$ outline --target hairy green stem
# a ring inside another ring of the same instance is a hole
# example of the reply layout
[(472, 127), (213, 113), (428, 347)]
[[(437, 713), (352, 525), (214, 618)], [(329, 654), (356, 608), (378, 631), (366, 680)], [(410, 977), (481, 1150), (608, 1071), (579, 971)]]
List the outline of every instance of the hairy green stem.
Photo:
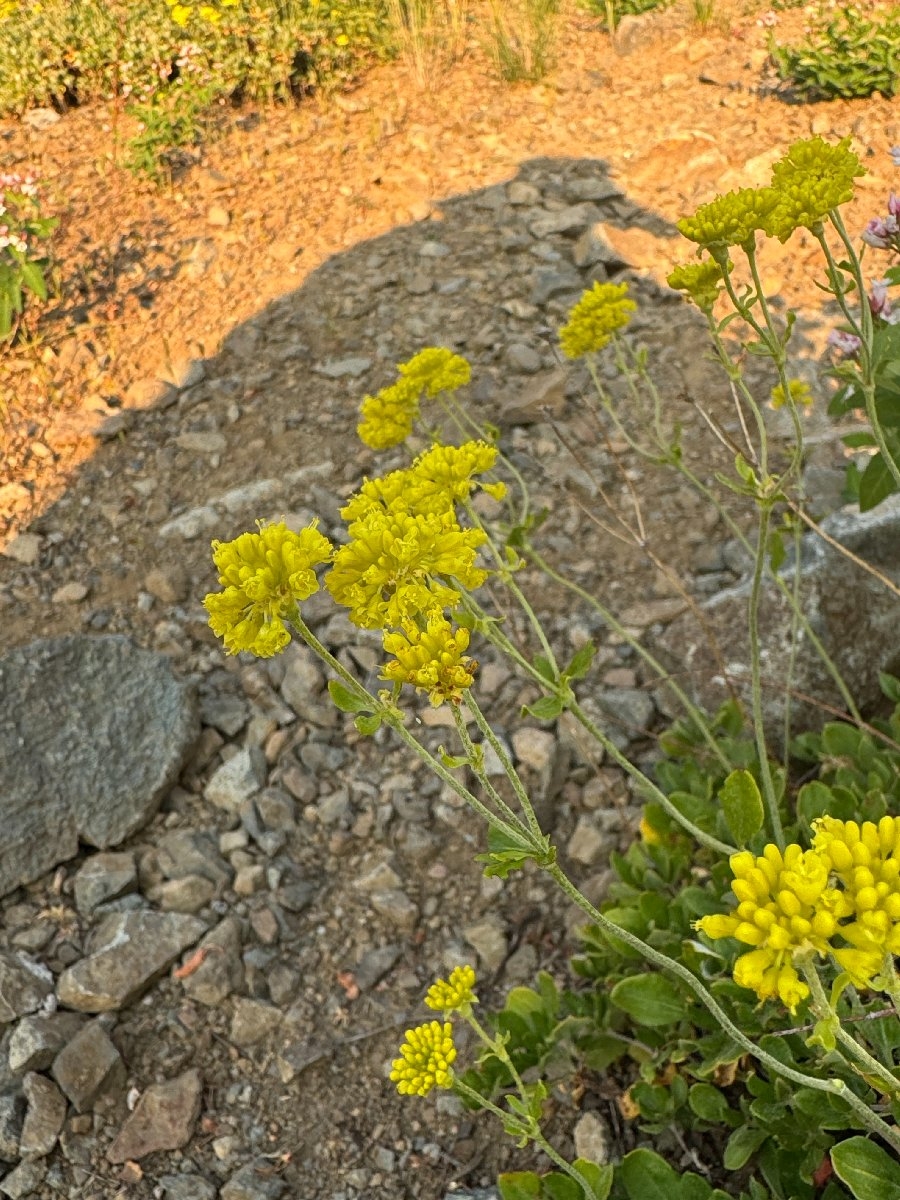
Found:
[(748, 636), (751, 676), (751, 701), (755, 738), (763, 789), (772, 835), (780, 850), (785, 850), (785, 841), (774, 783), (766, 745), (763, 715), (761, 677), (761, 648), (759, 628), (759, 612), (762, 581), (764, 570), (771, 510), (769, 503), (761, 503), (760, 508), (758, 539), (748, 607)]
[(810, 989), (811, 1006), (818, 1019), (826, 1023), (833, 1029), (835, 1038), (850, 1058), (854, 1059), (861, 1073), (880, 1080), (883, 1088), (891, 1099), (900, 1099), (900, 1080), (871, 1054), (845, 1030), (826, 994), (815, 965), (809, 957), (803, 957), (796, 960)]
[[(534, 833), (539, 837), (543, 835), (529, 796), (509, 756), (469, 690), (465, 694), (464, 699), (467, 709), (471, 712), (480, 731), (495, 753), (516, 794), (527, 822)], [(482, 782), (489, 787), (486, 775)]]
[(451, 704), (450, 706), (458, 734), (471, 768), (481, 783), (487, 793), (499, 809), (510, 822), (516, 822), (520, 819), (503, 799), (487, 776), (485, 772), (477, 767), (478, 752), (469, 735), (459, 705)]

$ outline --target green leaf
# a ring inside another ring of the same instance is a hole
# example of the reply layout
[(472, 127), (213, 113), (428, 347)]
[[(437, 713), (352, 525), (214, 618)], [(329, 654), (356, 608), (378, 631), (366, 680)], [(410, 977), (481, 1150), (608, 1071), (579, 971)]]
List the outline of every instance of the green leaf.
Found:
[(584, 1193), (580, 1185), (570, 1177), (560, 1172), (553, 1172), (543, 1177), (541, 1194), (542, 1200), (558, 1200), (584, 1200)]
[(26, 261), (21, 264), (20, 270), (23, 283), (36, 295), (44, 301), (47, 297), (47, 289), (43, 274), (39, 266), (34, 262)]
[(769, 1135), (767, 1131), (753, 1126), (741, 1126), (732, 1132), (725, 1149), (723, 1159), (723, 1164), (728, 1171), (738, 1170), (746, 1164), (756, 1151), (767, 1139)]
[(361, 715), (356, 717), (354, 723), (357, 730), (362, 734), (366, 736), (371, 736), (379, 729), (382, 722), (382, 716), (378, 713), (369, 715)]
[(617, 1172), (625, 1188), (629, 1200), (671, 1200), (678, 1195), (680, 1188), (679, 1176), (671, 1166), (659, 1155), (649, 1149), (636, 1149), (625, 1156)]
[(786, 556), (786, 552), (783, 531), (775, 529), (769, 533), (767, 546), (770, 564), (772, 572), (778, 572), (784, 563)]
[(532, 664), (541, 676), (549, 683), (555, 684), (557, 679), (557, 674), (548, 658), (542, 654), (535, 654)]
[(690, 1088), (688, 1102), (691, 1109), (696, 1115), (702, 1119), (719, 1124), (727, 1123), (732, 1112), (724, 1095), (717, 1087), (707, 1083), (696, 1083)]
[(523, 707), (523, 715), (527, 713), (542, 721), (550, 721), (556, 719), (562, 712), (565, 706), (564, 702), (559, 696), (544, 696), (533, 703)]
[(886, 672), (879, 672), (879, 684), (884, 695), (895, 703), (900, 703), (900, 679)]
[(803, 785), (800, 789), (797, 796), (797, 808), (798, 816), (809, 825), (817, 818), (827, 815), (838, 815), (834, 812), (835, 800), (832, 790), (821, 781), (815, 780)]
[(860, 731), (854, 726), (844, 722), (827, 722), (823, 728), (822, 735), (822, 745), (827, 755), (836, 758), (847, 758), (854, 759), (858, 753), (860, 744)]
[(831, 1160), (836, 1174), (847, 1186), (856, 1200), (900, 1200), (900, 1164), (877, 1144), (861, 1136), (855, 1136), (838, 1143), (831, 1150)]
[(614, 1176), (614, 1168), (610, 1165), (601, 1166), (584, 1158), (576, 1158), (572, 1164), (584, 1177), (592, 1187), (598, 1200), (606, 1200), (612, 1187)]
[(540, 1200), (541, 1190), (541, 1179), (536, 1173), (529, 1171), (504, 1173), (499, 1176), (497, 1182), (500, 1193), (501, 1200)]
[(873, 509), (896, 490), (896, 483), (880, 451), (872, 457), (862, 474), (859, 484), (859, 506), (862, 513)]
[(12, 325), (12, 307), (11, 298), (8, 291), (4, 287), (0, 287), (0, 339), (4, 339), (9, 335)]
[(343, 712), (352, 713), (371, 711), (371, 702), (366, 698), (360, 696), (338, 680), (332, 679), (328, 681), (328, 690), (332, 700), (338, 709)]
[(664, 976), (658, 973), (644, 973), (624, 978), (613, 988), (610, 997), (613, 1003), (644, 1026), (662, 1026), (679, 1022), (685, 1015), (686, 1003), (678, 988)]
[(588, 641), (578, 649), (563, 673), (565, 680), (580, 679), (585, 677), (590, 669), (597, 649), (592, 642)]
[(764, 811), (762, 798), (758, 785), (749, 771), (741, 769), (734, 771), (728, 776), (719, 793), (719, 798), (727, 825), (739, 846), (745, 846), (752, 836), (764, 826)]

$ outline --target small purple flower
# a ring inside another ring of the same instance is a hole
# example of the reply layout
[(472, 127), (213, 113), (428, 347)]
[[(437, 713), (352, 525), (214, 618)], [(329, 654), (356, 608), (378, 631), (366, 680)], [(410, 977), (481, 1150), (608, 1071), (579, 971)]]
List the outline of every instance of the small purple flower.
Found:
[(900, 167), (900, 145), (893, 146), (888, 150), (895, 166)]
[(872, 314), (891, 324), (896, 323), (896, 317), (893, 313), (890, 299), (888, 295), (889, 280), (883, 279), (872, 281), (869, 297), (869, 304)]
[(852, 355), (858, 352), (862, 344), (861, 339), (857, 336), (839, 329), (831, 330), (826, 343), (845, 355)]
[(875, 248), (889, 249), (891, 245), (891, 235), (886, 218), (877, 217), (868, 221), (866, 227), (861, 236), (863, 242)]
[(900, 218), (900, 197), (892, 191), (888, 201), (888, 211), (891, 217), (893, 218), (896, 226), (898, 216)]

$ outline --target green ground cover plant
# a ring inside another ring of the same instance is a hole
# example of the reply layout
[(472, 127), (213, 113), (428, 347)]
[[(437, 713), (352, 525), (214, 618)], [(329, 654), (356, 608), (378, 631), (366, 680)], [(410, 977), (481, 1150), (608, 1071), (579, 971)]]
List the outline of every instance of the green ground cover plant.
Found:
[(48, 293), (46, 276), (50, 263), (48, 253), (40, 244), (50, 238), (58, 221), (41, 215), (39, 186), (33, 176), (16, 172), (0, 172), (0, 344), (13, 338), (20, 326), (26, 302), (29, 295), (45, 301)]
[[(900, 950), (900, 681), (883, 674), (882, 687), (895, 709), (886, 719), (864, 719), (804, 608), (799, 578), (781, 572), (790, 542), (797, 562), (803, 505), (804, 407), (812, 395), (787, 369), (794, 314), (776, 315), (762, 286), (757, 243), (806, 230), (820, 244), (825, 280), (845, 322), (833, 335), (839, 400), (857, 414), (869, 464), (857, 479), (861, 503), (871, 507), (900, 485), (892, 396), (900, 352), (890, 294), (896, 275), (870, 281), (840, 214), (864, 169), (846, 139), (832, 146), (818, 137), (797, 141), (773, 167), (771, 184), (721, 195), (678, 223), (696, 254), (667, 277), (702, 313), (742, 430), (740, 444), (707, 413), (729, 455), (718, 477), (757, 517), (752, 541), (685, 462), (679, 426), (627, 331), (636, 306), (625, 283), (597, 283), (576, 303), (558, 337), (564, 357), (585, 360), (596, 387), (596, 415), (646, 463), (675, 471), (714, 507), (753, 558), (748, 600), (749, 700), (707, 716), (603, 602), (557, 572), (540, 550), (540, 528), (553, 514), (534, 511), (526, 479), (503, 451), (497, 429), (477, 425), (460, 396), (472, 373), (467, 361), (447, 348), (429, 347), (399, 366), (396, 381), (362, 402), (358, 434), (378, 452), (402, 447), (417, 427), (433, 442), (403, 467), (364, 481), (340, 512), (347, 528), (334, 546), (313, 523), (297, 532), (280, 522), (212, 546), (221, 589), (204, 598), (212, 629), (230, 652), (270, 657), (298, 637), (329, 667), (331, 698), (365, 736), (387, 729), (462, 799), (485, 826), (483, 870), (502, 879), (521, 869), (545, 874), (587, 918), (571, 987), (540, 973), (533, 988), (514, 988), (500, 1013), (477, 1015), (476, 973), (463, 965), (429, 989), (424, 1006), (439, 1015), (407, 1031), (390, 1075), (401, 1094), (424, 1098), (436, 1087), (454, 1090), (469, 1107), (491, 1113), (520, 1146), (534, 1144), (552, 1163), (549, 1173), (513, 1172), (498, 1181), (504, 1200), (645, 1200), (671, 1196), (681, 1200), (877, 1200), (900, 1195), (900, 981), (894, 961)], [(534, 689), (522, 715), (551, 722), (566, 712), (628, 776), (645, 805), (640, 841), (613, 862), (616, 879), (604, 903), (592, 904), (564, 870), (512, 760), (477, 701), (477, 660), (468, 652), (481, 642), (505, 655)], [(559, 657), (519, 582), (524, 567), (539, 569), (601, 617), (610, 631), (628, 642), (684, 713), (660, 741), (662, 758), (648, 771), (633, 763), (587, 709), (595, 647), (587, 642), (567, 662)], [(842, 694), (846, 712), (813, 734), (791, 737), (792, 653), (785, 666), (784, 757), (773, 756), (764, 727), (759, 618), (762, 587), (767, 578), (789, 600), (795, 629), (821, 658)], [(541, 1123), (552, 1083), (575, 1069), (621, 1071), (633, 1117), (657, 1149), (641, 1146), (616, 1163), (569, 1162), (546, 1137)], [(370, 690), (323, 646), (303, 619), (301, 603), (319, 589), (318, 567), (326, 589), (356, 626), (382, 632), (384, 689)], [(450, 711), (458, 740), (434, 753), (419, 737), (407, 704), (410, 688)], [(661, 1153), (695, 1137), (711, 1140), (721, 1157), (679, 1174)], [(868, 222), (865, 242), (882, 253), (896, 253), (896, 202), (892, 193), (887, 216)], [(786, 456), (769, 445), (765, 405), (786, 407), (794, 430)], [(742, 366), (747, 354), (766, 357), (779, 381), (768, 397), (753, 393)], [(520, 612), (529, 634), (518, 640), (481, 590), (488, 581)], [(627, 412), (614, 400), (597, 368), (599, 355), (609, 355), (627, 386)], [(479, 1047), (466, 1069), (458, 1062), (453, 1026), (468, 1023)], [(489, 749), (506, 775), (502, 789), (484, 769)], [(875, 463), (882, 485), (865, 482)], [(748, 282), (737, 288), (736, 260)]]
[(169, 4), (161, 0), (40, 0), (20, 0), (0, 23), (0, 114), (19, 114), (36, 104), (61, 108), (120, 95), (144, 99), (179, 76), (178, 60), (188, 47), (198, 66), (215, 77), (223, 94), (235, 99), (285, 99), (310, 87), (342, 82), (357, 72), (362, 64), (381, 52), (384, 8), (378, 0), (241, 0), (200, 5)]
[(614, 31), (621, 19), (627, 15), (636, 16), (648, 11), (667, 8), (671, 0), (583, 0), (583, 7), (599, 16), (605, 28), (609, 31)]
[(892, 98), (900, 89), (900, 8), (895, 7), (868, 15), (855, 8), (844, 7), (822, 27), (812, 33), (805, 43), (794, 46), (780, 46), (770, 34), (769, 50), (779, 76), (798, 97), (808, 101), (865, 98), (877, 92)]

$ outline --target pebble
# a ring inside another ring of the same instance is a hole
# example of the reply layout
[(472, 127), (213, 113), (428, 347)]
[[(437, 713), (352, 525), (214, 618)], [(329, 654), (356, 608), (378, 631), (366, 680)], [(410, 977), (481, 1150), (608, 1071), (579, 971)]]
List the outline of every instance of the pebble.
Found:
[(85, 1024), (85, 1017), (76, 1013), (57, 1012), (46, 1016), (27, 1016), (21, 1019), (11, 1033), (8, 1048), (9, 1069), (14, 1075), (32, 1071), (41, 1071), (50, 1067), (57, 1055)]
[(47, 1175), (47, 1164), (41, 1159), (26, 1159), (0, 1180), (0, 1192), (13, 1200), (24, 1200), (37, 1194)]
[(26, 1102), (24, 1093), (16, 1087), (0, 1091), (0, 1162), (15, 1162), (19, 1157), (19, 1145), (26, 1112)]
[(265, 782), (266, 766), (264, 755), (257, 747), (242, 748), (217, 769), (204, 789), (204, 795), (207, 800), (230, 813), (238, 814), (243, 803), (261, 789)]
[(89, 1112), (104, 1096), (113, 1095), (124, 1089), (126, 1070), (118, 1051), (98, 1021), (93, 1021), (83, 1027), (56, 1057), (52, 1065), (52, 1077), (78, 1113)]
[(228, 1180), (219, 1192), (219, 1200), (279, 1200), (286, 1184), (273, 1172), (271, 1160), (264, 1158), (258, 1158), (244, 1167)]
[(206, 924), (196, 917), (177, 913), (159, 913), (144, 910), (130, 913), (114, 913), (104, 918), (93, 934), (90, 955), (63, 971), (57, 983), (57, 996), (63, 1005), (84, 1012), (101, 1012), (119, 1009), (132, 1002), (189, 946), (193, 945), (206, 930)]
[(67, 1101), (58, 1087), (47, 1077), (30, 1071), (23, 1077), (23, 1089), (28, 1105), (20, 1140), (19, 1152), (24, 1157), (43, 1157), (51, 1153), (62, 1130), (67, 1110)]
[(0, 1027), (39, 1009), (53, 989), (53, 977), (44, 965), (21, 952), (15, 954), (0, 950)]
[(569, 839), (566, 846), (566, 854), (572, 860), (586, 866), (594, 866), (604, 854), (606, 847), (606, 839), (591, 817), (584, 815), (579, 818), (575, 829)]
[(51, 602), (55, 604), (68, 604), (81, 602), (88, 596), (90, 589), (88, 585), (77, 581), (72, 581), (61, 586), (52, 593)]
[(241, 958), (242, 939), (240, 921), (233, 915), (224, 919), (202, 939), (199, 946), (198, 965), (191, 973), (181, 978), (182, 987), (190, 998), (206, 1006), (216, 1007), (244, 983), (244, 968)]
[(244, 1048), (254, 1045), (276, 1031), (282, 1020), (281, 1010), (273, 1006), (254, 999), (240, 997), (235, 1000), (229, 1035), (229, 1040), (239, 1047)]
[(609, 1161), (610, 1137), (605, 1123), (598, 1113), (590, 1110), (582, 1114), (575, 1125), (573, 1133), (576, 1153), (577, 1157), (582, 1158), (599, 1166), (603, 1166)]
[(149, 1086), (140, 1096), (133, 1110), (107, 1151), (106, 1157), (110, 1162), (118, 1164), (140, 1159), (158, 1151), (179, 1149), (188, 1143), (200, 1112), (202, 1092), (202, 1080), (198, 1069), (191, 1069), (173, 1079)]
[(508, 942), (504, 924), (497, 918), (486, 918), (483, 920), (466, 926), (461, 933), (467, 942), (476, 952), (485, 971), (492, 972), (498, 970), (505, 959), (508, 949)]
[(16, 562), (26, 566), (32, 566), (38, 561), (44, 540), (39, 535), (30, 533), (20, 533), (9, 541), (0, 553)]
[(359, 378), (371, 369), (372, 361), (369, 357), (356, 356), (337, 360), (329, 360), (313, 368), (318, 373), (330, 379)]
[(189, 432), (177, 436), (174, 440), (175, 444), (184, 450), (211, 455), (221, 455), (227, 449), (227, 440), (224, 434), (216, 432)]
[(547, 771), (551, 766), (558, 747), (557, 739), (552, 732), (524, 726), (515, 730), (511, 736), (512, 745), (517, 761), (539, 772)]
[(108, 852), (94, 855), (86, 861), (76, 874), (74, 881), (74, 892), (76, 907), (81, 914), (88, 915), (101, 904), (135, 890), (137, 886), (137, 873), (133, 854), (126, 852), (117, 853)]
[(507, 361), (512, 369), (519, 372), (532, 375), (538, 372), (542, 366), (542, 360), (540, 354), (531, 347), (518, 343), (514, 343), (507, 349)]
[(189, 580), (186, 572), (182, 566), (176, 564), (165, 568), (157, 566), (150, 570), (144, 578), (144, 587), (148, 593), (165, 604), (172, 605), (180, 603), (188, 596)]
[(215, 1200), (217, 1189), (215, 1185), (201, 1176), (194, 1174), (166, 1174), (159, 1177), (159, 1184), (162, 1189), (164, 1200)]

